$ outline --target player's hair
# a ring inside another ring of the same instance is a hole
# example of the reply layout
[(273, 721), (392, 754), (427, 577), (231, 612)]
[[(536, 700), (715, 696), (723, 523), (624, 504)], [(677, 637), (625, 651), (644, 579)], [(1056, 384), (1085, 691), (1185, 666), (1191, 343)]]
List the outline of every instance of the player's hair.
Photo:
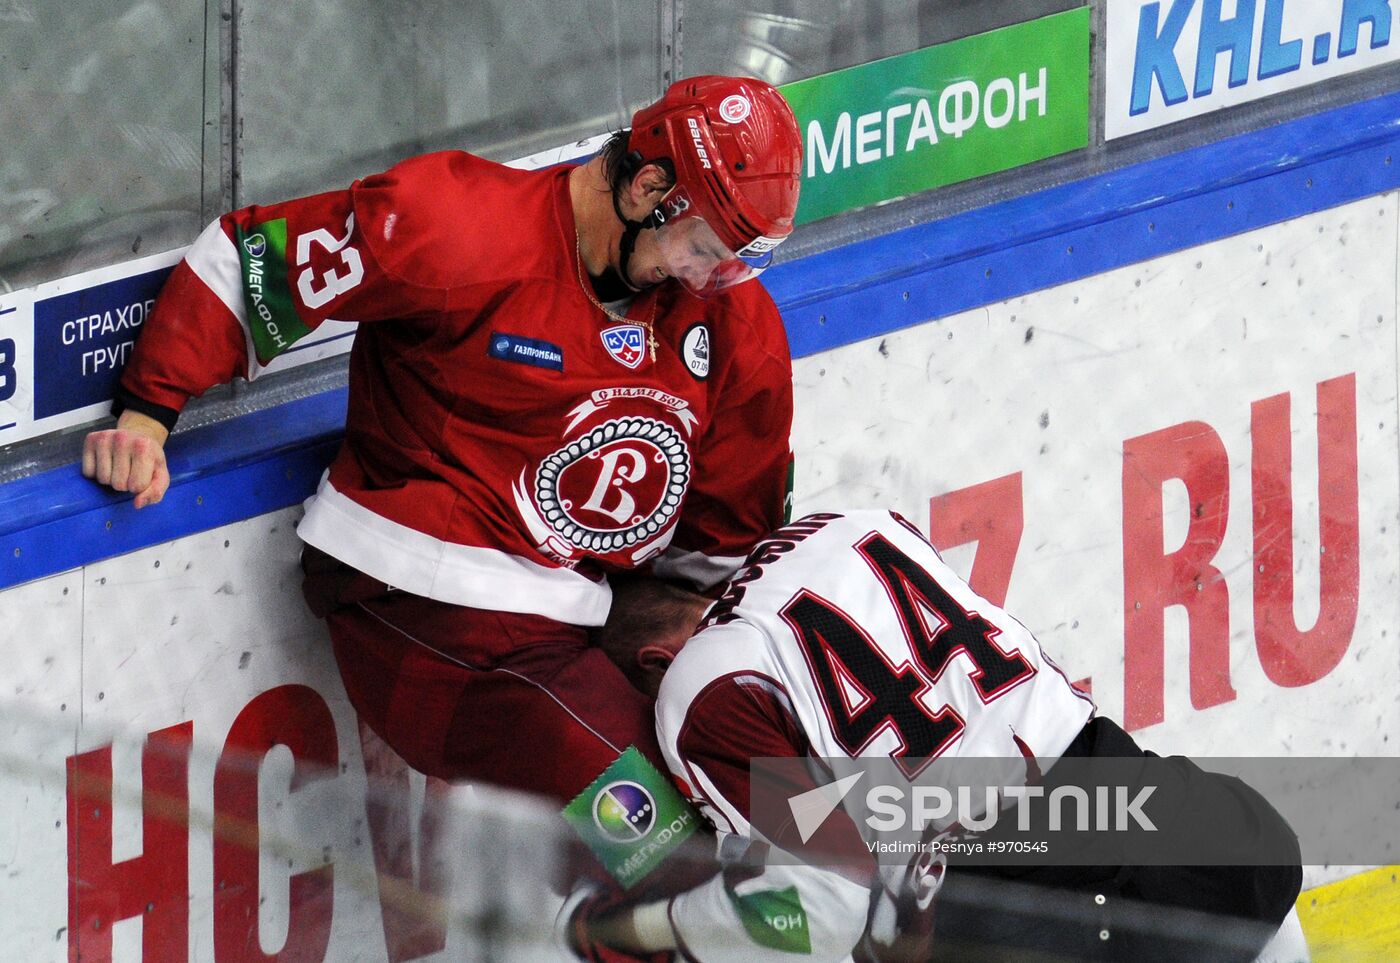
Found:
[(675, 167), (669, 158), (643, 159), (641, 155), (629, 149), (630, 128), (624, 128), (612, 134), (599, 150), (599, 155), (602, 159), (604, 175), (615, 198), (640, 168), (646, 163), (654, 163), (663, 169), (671, 183), (675, 182)]
[(636, 681), (636, 675), (642, 668), (638, 657), (643, 651), (661, 649), (673, 656), (695, 630), (701, 617), (711, 602), (709, 598), (672, 583), (646, 576), (617, 576), (612, 579), (613, 601), (605, 624), (592, 630), (592, 639), (625, 674)]

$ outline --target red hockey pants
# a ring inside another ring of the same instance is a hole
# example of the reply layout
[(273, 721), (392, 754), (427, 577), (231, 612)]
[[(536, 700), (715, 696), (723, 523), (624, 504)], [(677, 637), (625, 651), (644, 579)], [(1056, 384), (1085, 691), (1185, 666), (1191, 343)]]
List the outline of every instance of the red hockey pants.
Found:
[(589, 644), (586, 630), (539, 616), (477, 610), (396, 591), (309, 546), (303, 551), (304, 593), (313, 612), (327, 620), (339, 669), (351, 703), (361, 718), (417, 771), (448, 780), (482, 782), (543, 794), (565, 803), (576, 795), (631, 744), (665, 771), (655, 734), (652, 700), (637, 691), (601, 650)]

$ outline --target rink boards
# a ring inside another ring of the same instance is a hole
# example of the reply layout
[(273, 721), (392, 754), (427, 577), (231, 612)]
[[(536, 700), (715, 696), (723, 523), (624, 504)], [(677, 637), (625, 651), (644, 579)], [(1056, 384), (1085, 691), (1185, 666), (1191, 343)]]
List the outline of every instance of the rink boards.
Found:
[[(1234, 220), (1261, 196), (1231, 183), (1154, 207), (1134, 205), (981, 247), (1005, 219), (950, 222), (966, 253), (923, 265), (928, 246), (910, 247), (899, 270), (871, 266), (901, 255), (870, 246), (816, 256), (773, 278), (796, 347), (796, 512), (859, 506), (894, 507), (930, 534), (952, 563), (1037, 633), (1052, 656), (1148, 747), (1201, 755), (1392, 755), (1400, 730), (1400, 456), (1397, 337), (1400, 200), (1385, 180), (1327, 189), (1325, 158), (1314, 171), (1291, 170), (1274, 207)], [(11, 491), (0, 556), (11, 567), (1, 602), (9, 666), (6, 689), (0, 926), (15, 959), (247, 959), (284, 950), (312, 959), (452, 959), (466, 931), (406, 911), (384, 875), (430, 890), (419, 811), (444, 791), (394, 768), (360, 733), (343, 697), (323, 631), (299, 602), (295, 508), (333, 442), (334, 397), (300, 409), (318, 428), (313, 443), (267, 442), (257, 454), (198, 462), (194, 444), (226, 445), (238, 425), (171, 442), (178, 480), (164, 504), (141, 513), (82, 488), (75, 471)], [(1346, 167), (1394, 177), (1383, 138), (1360, 145)], [(455, 879), (501, 878), (491, 857), (463, 847)], [(1313, 866), (1308, 880), (1320, 884), (1347, 871)], [(888, 296), (893, 307), (864, 310), (859, 298)], [(15, 518), (17, 506), (35, 506), (32, 527)]]

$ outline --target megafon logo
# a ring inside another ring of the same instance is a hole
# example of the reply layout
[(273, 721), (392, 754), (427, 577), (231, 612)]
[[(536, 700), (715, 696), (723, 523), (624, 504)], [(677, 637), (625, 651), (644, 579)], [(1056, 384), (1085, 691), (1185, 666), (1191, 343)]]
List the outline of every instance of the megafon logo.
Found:
[(654, 799), (644, 787), (632, 781), (618, 781), (605, 786), (595, 797), (592, 808), (593, 821), (600, 832), (609, 840), (620, 843), (635, 842), (646, 837), (656, 823), (656, 807)]
[(244, 239), (243, 243), (246, 251), (253, 258), (262, 258), (266, 251), (266, 241), (263, 233), (257, 233)]

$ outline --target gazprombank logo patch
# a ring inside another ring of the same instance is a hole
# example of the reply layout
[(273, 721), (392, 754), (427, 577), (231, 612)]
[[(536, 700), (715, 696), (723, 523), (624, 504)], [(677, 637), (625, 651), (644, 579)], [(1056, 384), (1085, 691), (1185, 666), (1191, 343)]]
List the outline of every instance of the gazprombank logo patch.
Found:
[(563, 349), (553, 343), (502, 332), (492, 331), (487, 354), (493, 358), (562, 372), (564, 365)]

